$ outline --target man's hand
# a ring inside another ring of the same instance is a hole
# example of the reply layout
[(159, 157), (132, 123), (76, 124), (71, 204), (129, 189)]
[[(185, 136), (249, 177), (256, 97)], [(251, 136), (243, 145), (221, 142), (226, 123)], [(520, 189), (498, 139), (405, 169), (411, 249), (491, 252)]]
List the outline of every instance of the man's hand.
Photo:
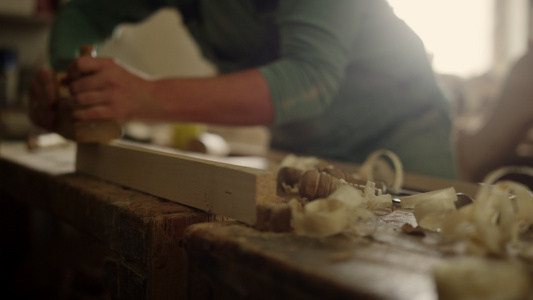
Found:
[(56, 100), (57, 96), (56, 85), (53, 71), (49, 69), (41, 69), (32, 80), (30, 88), (29, 116), (34, 124), (48, 130), (53, 131), (55, 127), (56, 114), (55, 113)]
[(67, 79), (70, 85), (74, 109), (73, 116), (76, 120), (82, 121), (99, 120), (108, 120), (123, 121), (134, 118), (141, 118), (153, 109), (151, 92), (153, 88), (152, 82), (140, 75), (135, 74), (113, 59), (106, 58), (80, 57), (73, 62), (68, 68), (67, 72), (68, 74)]

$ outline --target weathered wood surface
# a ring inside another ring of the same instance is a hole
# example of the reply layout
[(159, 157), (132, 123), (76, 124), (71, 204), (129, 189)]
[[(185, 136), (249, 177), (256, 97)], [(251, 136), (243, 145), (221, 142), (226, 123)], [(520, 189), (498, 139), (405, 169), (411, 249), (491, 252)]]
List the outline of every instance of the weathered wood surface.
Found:
[(189, 227), (186, 234), (185, 243), (189, 259), (191, 284), (190, 292), (193, 299), (384, 299), (405, 300), (420, 299), (429, 300), (438, 299), (435, 286), (431, 274), (432, 267), (443, 259), (443, 254), (435, 248), (420, 243), (420, 238), (400, 233), (397, 229), (403, 224), (415, 222), (411, 213), (397, 211), (383, 220), (374, 238), (362, 238), (347, 234), (321, 239), (298, 236), (290, 233), (264, 233), (239, 224), (225, 223), (195, 224)]
[[(433, 265), (442, 260), (442, 253), (431, 247), (421, 246), (416, 237), (405, 236), (399, 237), (397, 230), (404, 222), (412, 222), (412, 215), (395, 212), (383, 225), (379, 235), (372, 239), (343, 235), (325, 239), (315, 239), (295, 236), (289, 233), (264, 233), (242, 225), (212, 224), (201, 224), (190, 226), (185, 239), (191, 266), (190, 274), (185, 267), (186, 254), (180, 243), (189, 225), (214, 220), (212, 216), (201, 211), (79, 173), (55, 175), (0, 157), (0, 201), (6, 195), (28, 206), (42, 208), (77, 228), (95, 237), (110, 248), (116, 255), (107, 258), (105, 268), (111, 294), (118, 299), (171, 299), (184, 298), (189, 291), (191, 299), (277, 299), (281, 298), (314, 299), (437, 299), (430, 272)], [(184, 200), (191, 195), (183, 194)]]
[(96, 238), (110, 248), (117, 255), (108, 259), (106, 265), (106, 273), (109, 290), (116, 299), (176, 299), (184, 296), (187, 284), (184, 263), (184, 252), (180, 245), (180, 241), (187, 226), (194, 223), (213, 221), (214, 217), (199, 210), (184, 206), (81, 174), (50, 175), (0, 157), (0, 200), (7, 198), (13, 199), (30, 207), (41, 208), (78, 229)]
[(258, 205), (277, 201), (275, 180), (273, 172), (195, 158), (189, 156), (146, 149), (118, 142), (104, 145), (78, 145), (78, 149), (76, 161), (76, 170), (99, 178), (173, 201), (200, 209), (207, 212), (227, 217), (253, 225), (256, 221), (256, 211)]

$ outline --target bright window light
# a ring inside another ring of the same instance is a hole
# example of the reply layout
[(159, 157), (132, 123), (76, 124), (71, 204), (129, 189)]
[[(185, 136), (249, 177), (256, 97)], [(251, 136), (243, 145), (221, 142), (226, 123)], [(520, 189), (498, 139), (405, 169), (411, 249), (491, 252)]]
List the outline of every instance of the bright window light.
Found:
[(471, 77), (488, 71), (492, 64), (493, 50), (494, 6), (494, 0), (388, 0), (397, 15), (407, 23), (422, 39), (426, 47), (427, 52), (431, 56), (434, 69), (437, 73), (452, 74), (464, 77)]

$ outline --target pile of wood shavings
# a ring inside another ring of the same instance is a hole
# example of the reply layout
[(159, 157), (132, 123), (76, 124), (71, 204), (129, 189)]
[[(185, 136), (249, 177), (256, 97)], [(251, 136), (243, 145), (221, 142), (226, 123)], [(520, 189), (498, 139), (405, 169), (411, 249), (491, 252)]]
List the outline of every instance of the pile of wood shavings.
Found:
[(415, 217), (419, 226), (425, 229), (439, 232), (443, 238), (455, 241), (462, 246), (455, 256), (436, 266), (433, 273), (440, 299), (533, 299), (533, 292), (530, 286), (533, 278), (529, 266), (533, 259), (532, 253), (533, 243), (524, 238), (533, 224), (533, 194), (526, 186), (512, 181), (496, 181), (509, 173), (519, 173), (533, 175), (533, 169), (521, 167), (507, 167), (495, 171), (487, 176), (472, 204), (455, 209), (453, 191), (447, 190), (440, 190), (427, 195), (421, 194), (413, 201), (406, 201), (405, 205), (413, 204)]
[(336, 190), (333, 194), (326, 198), (314, 200), (303, 206), (295, 199), (291, 200), (289, 203), (292, 213), (292, 218), (291, 223), (295, 233), (302, 235), (321, 237), (331, 236), (348, 230), (362, 236), (370, 235), (375, 230), (375, 226), (374, 222), (376, 217), (372, 210), (382, 207), (391, 207), (392, 201), (390, 194), (385, 194), (376, 196), (372, 187), (363, 192), (352, 187), (345, 185)]
[[(505, 256), (517, 251), (521, 242), (520, 238), (533, 224), (533, 193), (524, 185), (510, 181), (496, 181), (494, 180), (505, 175), (508, 169), (501, 169), (489, 175), (472, 203), (456, 209), (454, 203), (457, 199), (454, 188), (450, 188), (402, 198), (402, 208), (414, 208), (413, 213), (419, 226), (425, 229), (440, 232), (443, 237), (456, 240), (464, 244), (461, 254), (476, 255)], [(515, 249), (509, 252), (511, 248)]]
[[(391, 185), (395, 188), (400, 188), (403, 184), (403, 167), (398, 157), (392, 152), (385, 150), (380, 150), (370, 154), (358, 173), (353, 176), (366, 181), (364, 189), (357, 189), (347, 184), (341, 186), (328, 196), (307, 202), (303, 202), (299, 199), (294, 198), (288, 202), (291, 209), (291, 226), (296, 234), (317, 237), (325, 237), (334, 235), (345, 231), (349, 231), (361, 236), (366, 236), (372, 234), (376, 228), (374, 212), (383, 209), (391, 211), (392, 205), (392, 198), (390, 194), (383, 194), (376, 189), (376, 184), (372, 181), (377, 168), (381, 162), (380, 157), (387, 156), (393, 163), (395, 171), (386, 177), (392, 178)], [(328, 167), (325, 161), (312, 157), (298, 157), (290, 154), (281, 162), (281, 167), (290, 167), (302, 170), (319, 169)], [(282, 187), (287, 194), (298, 194), (298, 185), (290, 186), (282, 183)], [(389, 170), (382, 167), (381, 172)]]
[[(434, 268), (433, 272), (439, 299), (456, 299), (460, 300), (483, 299), (533, 299), (533, 294), (530, 285), (533, 278), (529, 262), (533, 262), (533, 239), (528, 242), (524, 238), (533, 224), (533, 196), (526, 186), (510, 181), (495, 181), (510, 171), (517, 173), (515, 168), (504, 168), (489, 175), (472, 204), (456, 209), (457, 194), (453, 187), (421, 194), (413, 197), (402, 197), (402, 209), (412, 209), (418, 226), (412, 230), (423, 237), (424, 230), (432, 231), (446, 240), (454, 240), (462, 246), (452, 249), (460, 249)], [(339, 188), (329, 196), (303, 204), (295, 199), (289, 202), (292, 213), (291, 223), (295, 233), (308, 236), (325, 237), (348, 231), (361, 236), (372, 235), (376, 227), (376, 216), (372, 210), (381, 207), (391, 207), (390, 195), (386, 194), (381, 198), (374, 193), (371, 170), (375, 169), (371, 164), (376, 165), (377, 152), (355, 176), (369, 180), (364, 190), (358, 190), (346, 185)], [(533, 174), (533, 169), (521, 168), (519, 173)], [(308, 166), (313, 164), (313, 159), (307, 159)]]

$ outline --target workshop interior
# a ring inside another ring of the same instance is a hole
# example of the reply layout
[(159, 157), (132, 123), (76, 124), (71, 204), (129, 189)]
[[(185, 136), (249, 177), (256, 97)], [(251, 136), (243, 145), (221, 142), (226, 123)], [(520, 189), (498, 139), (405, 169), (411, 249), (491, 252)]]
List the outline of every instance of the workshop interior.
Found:
[[(435, 178), (403, 171), (399, 157), (386, 149), (377, 149), (361, 164), (271, 149), (271, 132), (267, 126), (230, 126), (201, 123), (132, 120), (120, 123), (77, 125), (69, 133), (48, 131), (32, 123), (29, 116), (31, 80), (40, 68), (49, 66), (48, 44), (56, 14), (72, 0), (0, 0), (0, 231), (1, 299), (426, 299), (533, 299), (533, 130), (525, 130), (517, 144), (505, 145), (506, 157), (499, 162), (483, 161), (503, 145), (482, 130), (502, 127), (490, 121), (501, 109), (515, 107), (511, 98), (533, 102), (533, 63), (530, 50), (533, 33), (533, 0), (386, 0), (396, 14), (421, 38), (439, 86), (448, 101), (459, 171), (458, 179)], [(140, 23), (125, 23), (116, 28), (111, 39), (88, 50), (93, 56), (118, 59), (127, 68), (156, 79), (178, 77), (202, 78), (215, 76), (220, 72), (205, 56), (185, 26), (181, 11), (165, 7)], [(79, 136), (91, 135), (92, 130), (100, 130), (97, 143), (84, 141)], [(69, 98), (68, 88), (58, 86), (58, 95)]]

